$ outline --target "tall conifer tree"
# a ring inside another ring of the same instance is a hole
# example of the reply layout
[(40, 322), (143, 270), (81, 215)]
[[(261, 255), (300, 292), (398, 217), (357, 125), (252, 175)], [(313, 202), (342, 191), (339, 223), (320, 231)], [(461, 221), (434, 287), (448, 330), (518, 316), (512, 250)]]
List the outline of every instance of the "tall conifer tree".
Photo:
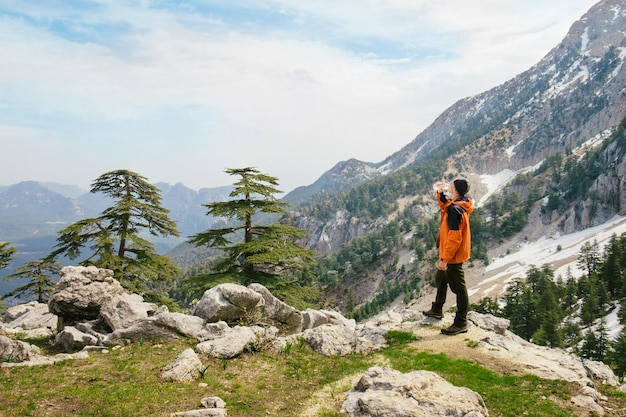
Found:
[(93, 182), (90, 192), (105, 194), (113, 200), (113, 205), (105, 209), (100, 216), (79, 221), (60, 231), (55, 250), (49, 256), (52, 260), (63, 253), (73, 260), (79, 257), (88, 244), (91, 254), (79, 264), (112, 269), (116, 278), (128, 289), (138, 292), (148, 290), (150, 281), (159, 279), (172, 278), (177, 273), (177, 269), (169, 258), (158, 254), (151, 242), (139, 235), (142, 231), (154, 236), (180, 236), (175, 222), (169, 218), (169, 210), (161, 206), (160, 189), (147, 182), (146, 178), (134, 172), (126, 170), (117, 170), (103, 174)]
[(268, 285), (287, 271), (303, 271), (307, 264), (314, 261), (313, 252), (296, 243), (295, 239), (304, 237), (304, 231), (293, 226), (277, 222), (265, 225), (256, 222), (259, 216), (265, 214), (285, 215), (288, 203), (277, 200), (274, 195), (282, 192), (277, 188), (278, 184), (277, 178), (263, 173), (252, 167), (226, 169), (226, 173), (239, 177), (230, 195), (231, 200), (204, 204), (208, 209), (208, 215), (228, 219), (230, 225), (224, 228), (212, 229), (191, 236), (189, 241), (197, 246), (206, 246), (222, 250), (225, 254), (224, 258), (216, 264), (210, 274), (194, 277), (188, 281), (200, 292), (209, 283), (234, 281), (246, 284), (257, 282)]

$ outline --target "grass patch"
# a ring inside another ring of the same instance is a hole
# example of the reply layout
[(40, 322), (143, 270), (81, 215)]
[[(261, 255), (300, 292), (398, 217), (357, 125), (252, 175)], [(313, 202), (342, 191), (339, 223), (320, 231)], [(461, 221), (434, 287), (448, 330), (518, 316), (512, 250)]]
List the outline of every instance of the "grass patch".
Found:
[[(328, 391), (317, 417), (339, 417), (338, 407), (344, 392), (350, 389), (349, 377), (359, 375), (369, 368), (382, 362), (399, 371), (427, 370), (434, 371), (455, 385), (467, 387), (481, 394), (492, 416), (519, 416), (522, 409), (527, 416), (566, 417), (575, 415), (552, 400), (556, 398), (569, 399), (575, 388), (563, 382), (548, 381), (530, 376), (499, 375), (467, 360), (454, 360), (442, 354), (432, 354), (417, 351), (408, 343), (415, 338), (404, 332), (392, 332), (387, 339), (390, 346), (374, 355), (350, 355), (343, 357), (325, 357), (315, 353), (303, 343), (294, 343), (286, 353), (253, 352), (230, 360), (202, 358), (203, 366), (194, 382), (174, 383), (162, 381), (159, 377), (160, 371), (184, 349), (196, 344), (192, 341), (179, 341), (157, 344), (148, 342), (138, 343), (105, 353), (93, 352), (89, 359), (68, 361), (49, 366), (8, 368), (0, 368), (0, 416), (134, 416), (168, 416), (173, 412), (199, 408), (200, 399), (209, 396), (219, 396), (226, 402), (228, 415), (232, 417), (263, 417), (267, 416), (300, 417), (315, 393)], [(625, 401), (616, 390), (604, 392), (619, 407)], [(337, 384), (334, 391), (327, 388)]]
[(520, 415), (520, 410), (524, 410), (524, 416), (544, 416), (561, 417), (574, 416), (571, 412), (560, 407), (553, 401), (548, 398), (555, 395), (561, 398), (569, 399), (572, 395), (574, 387), (564, 381), (550, 381), (529, 375), (522, 376), (500, 375), (486, 369), (471, 361), (465, 360), (452, 359), (443, 354), (429, 354), (408, 348), (401, 352), (395, 351), (386, 352), (390, 360), (391, 367), (402, 372), (408, 372), (419, 369), (433, 371), (440, 375), (454, 385), (466, 387), (480, 394), (483, 398), (491, 416), (515, 417)]
[(389, 347), (398, 347), (406, 345), (411, 342), (417, 340), (417, 337), (413, 333), (409, 332), (390, 330), (385, 335), (385, 339)]

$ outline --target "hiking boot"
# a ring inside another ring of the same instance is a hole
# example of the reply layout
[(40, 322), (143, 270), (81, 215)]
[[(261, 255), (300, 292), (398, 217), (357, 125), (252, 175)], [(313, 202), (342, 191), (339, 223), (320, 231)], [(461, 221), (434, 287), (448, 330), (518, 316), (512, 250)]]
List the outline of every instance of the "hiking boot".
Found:
[(452, 324), (450, 327), (442, 329), (441, 333), (445, 335), (456, 335), (462, 333), (467, 333), (468, 329), (467, 325), (462, 325)]
[(443, 317), (442, 309), (440, 308), (436, 308), (433, 302), (433, 305), (430, 310), (424, 311), (423, 310), (423, 314), (427, 317), (435, 318), (436, 319), (442, 319)]

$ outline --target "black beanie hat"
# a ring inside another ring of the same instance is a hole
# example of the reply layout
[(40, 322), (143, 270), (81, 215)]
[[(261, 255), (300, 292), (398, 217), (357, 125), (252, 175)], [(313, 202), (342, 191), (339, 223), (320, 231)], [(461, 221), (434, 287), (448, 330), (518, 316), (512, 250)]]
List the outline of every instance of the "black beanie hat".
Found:
[(469, 184), (466, 179), (460, 178), (459, 179), (455, 179), (453, 183), (456, 190), (461, 197), (465, 196), (467, 192), (468, 192), (470, 187)]

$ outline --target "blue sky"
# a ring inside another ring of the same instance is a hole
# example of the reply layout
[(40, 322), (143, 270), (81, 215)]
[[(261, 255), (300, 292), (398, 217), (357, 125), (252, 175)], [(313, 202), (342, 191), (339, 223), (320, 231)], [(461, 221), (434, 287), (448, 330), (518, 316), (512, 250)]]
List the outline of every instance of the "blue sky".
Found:
[(129, 1), (111, 0), (3, 0), (0, 7), (0, 186), (27, 180), (50, 181), (87, 187), (100, 174), (117, 169), (131, 169), (155, 182), (182, 183), (194, 189), (232, 184), (234, 179), (223, 173), (224, 169), (251, 166), (278, 178), (284, 192), (311, 183), (338, 162), (350, 158), (378, 162), (408, 143), (456, 100), (490, 89), (534, 65), (562, 40), (570, 26), (597, 2), (588, 0), (360, 0), (253, 0)]

